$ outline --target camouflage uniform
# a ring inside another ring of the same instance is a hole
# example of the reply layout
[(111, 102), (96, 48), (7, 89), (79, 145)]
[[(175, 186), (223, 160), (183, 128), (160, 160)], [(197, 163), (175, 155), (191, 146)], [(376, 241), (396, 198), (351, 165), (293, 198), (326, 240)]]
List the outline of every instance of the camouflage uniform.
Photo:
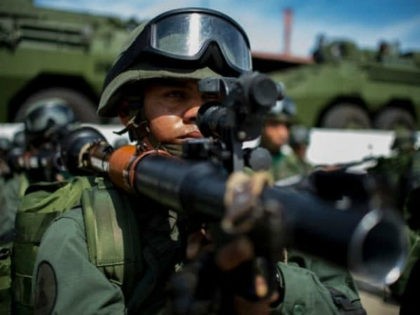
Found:
[[(165, 289), (171, 276), (185, 259), (185, 236), (182, 217), (177, 221), (171, 211), (146, 197), (135, 195), (127, 195), (113, 186), (97, 184), (83, 191), (83, 197), (76, 207), (56, 218), (44, 233), (37, 255), (33, 276), (33, 284), (36, 313), (85, 314), (169, 314), (165, 304), (169, 298)], [(347, 310), (356, 314), (364, 314), (357, 291), (348, 272), (325, 265), (320, 266), (309, 258), (295, 260), (291, 257), (290, 263), (278, 263), (284, 295), (283, 301), (273, 310), (273, 314), (337, 314)], [(124, 98), (124, 89), (134, 82), (151, 79), (173, 78), (186, 79), (198, 79), (212, 75), (227, 75), (218, 68), (207, 68), (213, 58), (205, 58), (206, 64), (190, 69), (187, 63), (174, 67), (178, 60), (168, 63), (158, 64), (154, 59), (160, 56), (142, 54), (140, 39), (148, 29), (146, 23), (132, 32), (132, 40), (124, 49), (107, 76), (98, 111), (101, 116), (115, 117), (119, 99)], [(126, 125), (132, 139), (137, 141), (148, 140), (152, 146), (173, 153), (180, 152), (179, 147), (163, 146), (155, 141), (152, 133), (145, 137), (137, 128), (142, 125), (143, 113), (141, 108)], [(156, 18), (154, 24), (171, 16), (172, 12)], [(209, 10), (193, 9), (206, 17)], [(222, 35), (231, 30), (224, 24)], [(113, 251), (123, 249), (116, 259)], [(116, 275), (118, 267), (124, 269), (120, 276)], [(141, 96), (141, 88), (137, 84), (136, 93)], [(212, 19), (222, 17), (214, 11)], [(183, 34), (171, 34), (171, 38), (177, 38)], [(29, 204), (31, 195), (24, 200)], [(207, 36), (212, 36), (210, 32), (206, 32)], [(170, 57), (165, 55), (163, 61)], [(104, 208), (108, 214), (103, 215)], [(63, 194), (61, 198), (69, 197)]]

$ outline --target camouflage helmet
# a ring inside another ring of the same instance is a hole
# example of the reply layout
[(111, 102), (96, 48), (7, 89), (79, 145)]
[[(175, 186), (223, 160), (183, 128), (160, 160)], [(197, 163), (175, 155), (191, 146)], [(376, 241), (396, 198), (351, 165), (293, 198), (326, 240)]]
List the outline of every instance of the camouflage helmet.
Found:
[(198, 79), (213, 76), (236, 76), (252, 70), (252, 61), (249, 40), (241, 26), (228, 16), (218, 11), (202, 8), (182, 8), (168, 11), (138, 26), (130, 35), (127, 43), (105, 78), (103, 89), (98, 109), (98, 115), (105, 117), (113, 117), (117, 115), (116, 107), (123, 92), (122, 87), (132, 84), (138, 84), (150, 79), (163, 78)]

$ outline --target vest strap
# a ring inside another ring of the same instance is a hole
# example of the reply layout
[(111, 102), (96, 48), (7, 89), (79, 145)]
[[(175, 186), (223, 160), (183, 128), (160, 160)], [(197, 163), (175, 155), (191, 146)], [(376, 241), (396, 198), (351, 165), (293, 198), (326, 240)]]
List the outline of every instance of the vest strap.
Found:
[(124, 292), (131, 292), (135, 280), (132, 276), (137, 271), (141, 270), (140, 245), (138, 228), (135, 218), (128, 200), (107, 181), (102, 178), (96, 178), (97, 185), (91, 189), (84, 191), (82, 197), (82, 206), (85, 223), (89, 257), (90, 261), (98, 267), (106, 276), (110, 281), (122, 287)]

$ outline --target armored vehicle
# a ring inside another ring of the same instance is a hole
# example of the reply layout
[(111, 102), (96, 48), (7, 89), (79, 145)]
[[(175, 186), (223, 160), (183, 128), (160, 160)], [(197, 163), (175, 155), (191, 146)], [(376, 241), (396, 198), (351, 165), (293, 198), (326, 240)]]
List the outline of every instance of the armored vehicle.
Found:
[(419, 129), (420, 125), (420, 52), (399, 54), (393, 46), (387, 43), (382, 43), (377, 51), (358, 48), (354, 42), (346, 40), (336, 40), (329, 43), (322, 42), (314, 54), (314, 60), (312, 64), (300, 66), (283, 71), (277, 71), (269, 74), (274, 80), (284, 82), (286, 94), (296, 102), (298, 119), (303, 123), (309, 126), (332, 128), (352, 128), (361, 129), (370, 128), (391, 130), (396, 128), (413, 129)]
[(20, 121), (25, 110), (30, 103), (46, 98), (59, 97), (65, 99), (70, 105), (80, 121), (97, 123), (96, 106), (105, 75), (122, 46), (134, 21), (126, 20), (119, 18), (64, 11), (36, 7), (31, 0), (0, 0), (0, 122), (9, 122)]

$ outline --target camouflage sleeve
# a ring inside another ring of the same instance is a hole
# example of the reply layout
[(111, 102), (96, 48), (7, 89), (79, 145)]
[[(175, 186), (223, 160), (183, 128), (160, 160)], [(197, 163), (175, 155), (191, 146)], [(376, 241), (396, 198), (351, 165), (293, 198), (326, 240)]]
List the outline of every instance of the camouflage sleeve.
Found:
[(42, 239), (35, 264), (32, 287), (34, 295), (35, 314), (124, 314), (125, 310), (123, 293), (119, 287), (109, 281), (100, 270), (89, 261), (82, 213), (81, 209), (75, 209), (66, 213), (50, 225)]
[(348, 314), (366, 314), (361, 304), (357, 290), (351, 275), (346, 270), (333, 266), (326, 262), (301, 255), (290, 257), (290, 261), (288, 264), (282, 263), (278, 263), (277, 267), (280, 275), (283, 289), (283, 302), (273, 309), (271, 314)]

